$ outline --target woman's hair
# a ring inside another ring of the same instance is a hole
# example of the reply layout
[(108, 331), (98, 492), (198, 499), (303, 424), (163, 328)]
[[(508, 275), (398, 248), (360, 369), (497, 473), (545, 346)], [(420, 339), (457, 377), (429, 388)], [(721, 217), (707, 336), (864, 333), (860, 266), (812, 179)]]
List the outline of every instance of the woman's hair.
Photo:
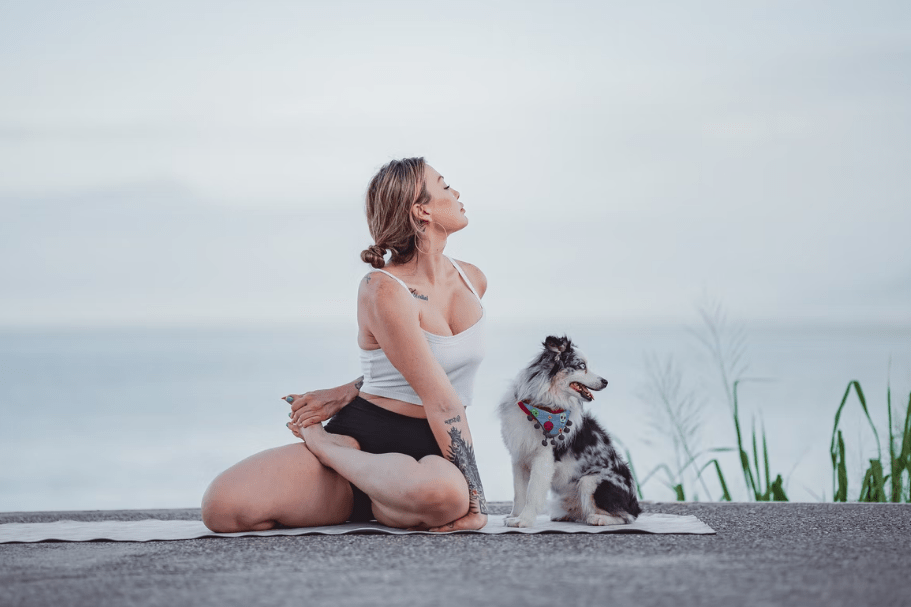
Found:
[(411, 210), (414, 204), (427, 204), (431, 199), (424, 180), (425, 161), (422, 156), (391, 161), (382, 167), (372, 179), (367, 190), (365, 210), (369, 229), (375, 243), (361, 253), (361, 260), (378, 269), (385, 267), (384, 254), (391, 249), (391, 263), (401, 264), (411, 260), (418, 249), (417, 243), (424, 228), (414, 216)]

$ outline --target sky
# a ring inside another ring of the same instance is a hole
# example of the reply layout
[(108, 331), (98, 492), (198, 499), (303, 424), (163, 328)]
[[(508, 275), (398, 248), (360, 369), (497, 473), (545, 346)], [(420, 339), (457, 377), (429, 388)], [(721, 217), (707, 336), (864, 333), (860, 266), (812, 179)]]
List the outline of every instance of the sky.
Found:
[(256, 2), (0, 2), (0, 328), (273, 324), (353, 319), (357, 281), (367, 269), (358, 256), (371, 242), (363, 216), (363, 196), (370, 177), (389, 159), (422, 155), (460, 191), (471, 225), (450, 238), (447, 253), (478, 265), (488, 275), (490, 314), (506, 321), (568, 317), (606, 323), (674, 323), (693, 318), (694, 303), (706, 295), (724, 302), (733, 317), (770, 323), (911, 326), (911, 7), (905, 2), (749, 2), (647, 3), (609, 2)]

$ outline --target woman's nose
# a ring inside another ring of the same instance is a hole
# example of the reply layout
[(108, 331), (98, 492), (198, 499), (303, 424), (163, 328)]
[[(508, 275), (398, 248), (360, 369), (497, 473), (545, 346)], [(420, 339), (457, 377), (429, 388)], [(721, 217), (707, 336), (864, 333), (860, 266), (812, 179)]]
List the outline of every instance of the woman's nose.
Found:
[(458, 190), (454, 190), (454, 187), (453, 190), (455, 194), (457, 199), (461, 198), (460, 197), (460, 192)]

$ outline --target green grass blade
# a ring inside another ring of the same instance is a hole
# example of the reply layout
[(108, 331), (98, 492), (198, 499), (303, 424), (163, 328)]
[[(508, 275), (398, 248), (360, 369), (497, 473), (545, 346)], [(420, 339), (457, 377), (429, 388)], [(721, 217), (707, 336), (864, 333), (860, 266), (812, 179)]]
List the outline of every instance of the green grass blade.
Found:
[(678, 484), (673, 487), (675, 492), (677, 501), (685, 501), (684, 490), (682, 484)]
[(903, 470), (901, 474), (903, 478), (906, 471), (909, 477), (907, 502), (911, 502), (911, 393), (909, 393), (908, 405), (906, 410), (904, 426), (902, 436), (902, 445), (899, 457), (900, 465)]
[(887, 399), (888, 421), (889, 440), (890, 484), (890, 502), (901, 502), (901, 484), (902, 480), (901, 473), (903, 467), (895, 448), (896, 438), (893, 431), (893, 419), (891, 405), (891, 380), (887, 380)]
[(886, 502), (885, 487), (882, 463), (880, 460), (874, 460), (870, 460), (871, 467), (870, 469), (872, 474), (871, 483), (871, 497), (870, 501), (875, 502)]
[(845, 501), (839, 499), (841, 486), (838, 467), (839, 457), (838, 439), (841, 437), (838, 428), (841, 414), (851, 390), (852, 383), (849, 382), (840, 404), (836, 412), (830, 444), (830, 457), (832, 465), (832, 473), (833, 501)]
[[(698, 457), (705, 454), (707, 452), (727, 452), (734, 451), (734, 448), (726, 447), (720, 448), (713, 448), (701, 451), (695, 455), (693, 459), (689, 461), (684, 465), (684, 469), (691, 464), (695, 467), (694, 460)], [(703, 480), (702, 476), (705, 470), (712, 462), (718, 460), (711, 460), (696, 470), (696, 478), (701, 481), (706, 492), (706, 496), (709, 501), (712, 499), (710, 493)], [(722, 487), (724, 494), (721, 499), (721, 501), (731, 501), (730, 496), (725, 483), (722, 479)], [(720, 468), (718, 468), (719, 474), (720, 472)], [(716, 468), (718, 465), (716, 462)]]
[(770, 488), (771, 497), (772, 501), (781, 502), (785, 502), (789, 501), (785, 493), (783, 486), (783, 481), (781, 475), (779, 474), (771, 485)]
[(766, 494), (766, 498), (768, 501), (771, 488), (769, 482), (771, 478), (766, 437), (764, 426), (764, 422), (761, 422), (764, 465), (765, 477), (767, 485)]
[(719, 480), (721, 486), (723, 491), (722, 500), (730, 502), (732, 499), (719, 463), (717, 459), (712, 460), (713, 464), (714, 463)]
[(871, 498), (872, 490), (871, 486), (872, 480), (872, 469), (868, 469), (865, 474), (861, 487), (861, 491), (859, 496), (858, 501), (863, 502), (868, 502), (873, 501)]
[(878, 459), (882, 460), (882, 453), (880, 440), (875, 426), (873, 423), (868, 410), (865, 397), (862, 390), (861, 386), (858, 381), (854, 380), (855, 390), (858, 396), (859, 401), (862, 407), (869, 424), (874, 434), (877, 443), (878, 455)]
[(900, 458), (908, 458), (907, 463), (911, 463), (911, 393), (909, 393), (909, 398), (905, 418), (901, 453)]
[(707, 467), (714, 464), (715, 469), (722, 489), (722, 496), (719, 501), (732, 501), (732, 499), (727, 484), (719, 463), (716, 458), (705, 463), (699, 470), (699, 474), (702, 474)]
[(873, 466), (873, 484), (876, 489), (876, 501), (881, 502), (888, 502), (889, 498), (886, 495), (886, 480), (883, 476), (883, 463), (879, 460), (874, 460), (870, 462)]
[(741, 466), (744, 471), (745, 479), (748, 491), (754, 494), (754, 500), (756, 495), (755, 484), (749, 462), (749, 458), (746, 452), (740, 449), (740, 454)]
[[(879, 461), (882, 457), (881, 445), (878, 433), (869, 412), (861, 385), (858, 380), (851, 380), (848, 384), (840, 404), (836, 412), (832, 436), (830, 444), (830, 454), (833, 465), (833, 491), (836, 496), (841, 495), (839, 486), (846, 487), (846, 476), (842, 480), (842, 472), (839, 468), (839, 460), (840, 458), (843, 466), (843, 442), (838, 427), (842, 413), (852, 388), (854, 388), (861, 406), (876, 439)], [(839, 458), (839, 449), (842, 453)], [(841, 447), (837, 443), (841, 441)]]
[(754, 463), (756, 471), (754, 490), (757, 501), (765, 501), (762, 489), (762, 478), (760, 472), (756, 437), (755, 426), (755, 418), (752, 425), (752, 444)]
[(857, 382), (853, 380), (849, 382), (840, 404), (836, 412), (830, 446), (830, 452), (832, 456), (834, 467), (836, 456), (836, 432), (837, 432), (841, 414), (846, 403), (852, 387)]
[(735, 380), (733, 383), (732, 393), (733, 397), (733, 416), (737, 439), (737, 444), (740, 455), (742, 469), (744, 473), (744, 478), (748, 494), (751, 493), (755, 494), (756, 492), (748, 457), (743, 448), (742, 441), (742, 436), (739, 418), (739, 412), (738, 389), (741, 380)]
[(848, 485), (845, 458), (845, 448), (842, 434), (840, 429), (837, 434), (837, 441), (835, 461), (836, 465), (837, 483), (833, 487), (833, 501), (838, 502), (847, 502), (847, 497)]

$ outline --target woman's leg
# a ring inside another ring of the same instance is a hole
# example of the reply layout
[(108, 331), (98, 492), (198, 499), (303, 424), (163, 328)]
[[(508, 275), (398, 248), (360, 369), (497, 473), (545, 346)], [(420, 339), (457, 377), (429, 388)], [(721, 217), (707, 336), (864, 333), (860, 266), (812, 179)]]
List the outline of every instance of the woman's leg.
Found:
[(400, 453), (371, 454), (352, 448), (349, 437), (326, 433), (320, 424), (303, 429), (302, 433), (310, 450), (325, 466), (330, 467), (362, 490), (372, 499), (374, 515), (380, 523), (398, 528), (440, 526), (464, 516), (468, 511), (468, 487), (464, 476), (453, 464), (436, 455), (428, 455), (418, 460)]
[[(269, 529), (281, 524), (292, 527), (315, 526), (344, 523), (352, 509), (352, 491), (350, 483), (334, 471), (325, 467), (302, 442), (263, 451), (245, 459), (222, 473), (210, 484), (202, 499), (202, 518), (206, 526), (215, 532), (231, 532)], [(349, 450), (357, 450), (357, 442), (349, 437), (339, 437), (339, 442), (347, 445)]]

